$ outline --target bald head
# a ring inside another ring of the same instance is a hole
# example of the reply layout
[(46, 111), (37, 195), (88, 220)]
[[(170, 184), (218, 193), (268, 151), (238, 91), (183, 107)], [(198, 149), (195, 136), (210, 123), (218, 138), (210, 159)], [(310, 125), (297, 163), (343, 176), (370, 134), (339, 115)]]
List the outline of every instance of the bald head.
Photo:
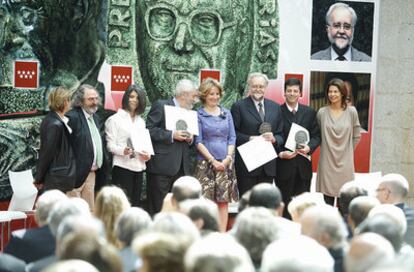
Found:
[(383, 176), (378, 186), (377, 193), (377, 197), (382, 204), (395, 204), (402, 203), (407, 195), (409, 190), (409, 184), (405, 177), (399, 174), (391, 173), (393, 174), (388, 174)]
[(350, 272), (364, 272), (384, 262), (392, 261), (394, 257), (394, 250), (390, 242), (381, 236), (377, 234), (373, 233), (363, 233), (353, 238), (346, 256), (345, 257), (345, 271)]
[(199, 180), (191, 176), (184, 176), (179, 178), (174, 182), (172, 189), (172, 196), (174, 200), (177, 204), (185, 200), (190, 199), (197, 199), (201, 197), (201, 186)]

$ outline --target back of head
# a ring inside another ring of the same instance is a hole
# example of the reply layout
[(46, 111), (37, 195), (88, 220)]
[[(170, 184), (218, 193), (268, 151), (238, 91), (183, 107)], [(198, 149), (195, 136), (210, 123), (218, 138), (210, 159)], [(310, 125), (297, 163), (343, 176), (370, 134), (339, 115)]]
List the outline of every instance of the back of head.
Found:
[(181, 202), (188, 199), (195, 199), (200, 198), (201, 194), (201, 186), (199, 180), (191, 176), (184, 176), (179, 178), (174, 182), (174, 183), (172, 187), (172, 193), (173, 197), (177, 203)]
[(191, 243), (199, 238), (199, 231), (193, 223), (188, 217), (181, 213), (175, 212), (161, 212), (156, 215), (154, 219), (154, 223), (152, 229), (152, 230), (157, 232), (173, 234), (177, 237), (181, 237)]
[(303, 213), (307, 208), (319, 205), (324, 205), (326, 204), (324, 200), (322, 195), (319, 193), (315, 193), (305, 192), (293, 198), (287, 207), (293, 221), (298, 222), (300, 218)]
[(370, 196), (360, 196), (355, 198), (350, 202), (349, 209), (349, 216), (353, 223), (354, 227), (356, 227), (364, 220), (365, 220), (369, 213), (371, 209), (380, 204), (377, 198)]
[(275, 217), (268, 209), (261, 207), (249, 207), (239, 214), (236, 219), (234, 227), (234, 235), (238, 242), (246, 248), (252, 260), (256, 267), (259, 267), (261, 262), (263, 252), (267, 246), (269, 244), (278, 238), (279, 227)]
[(389, 217), (393, 220), (395, 225), (397, 225), (402, 236), (404, 236), (407, 230), (407, 221), (404, 213), (401, 209), (394, 205), (390, 204), (382, 204), (376, 206), (369, 211), (368, 217), (370, 217), (381, 214), (383, 215), (387, 215)]
[(184, 212), (196, 225), (201, 224), (200, 228), (199, 226), (200, 231), (208, 232), (211, 231), (219, 231), (219, 214), (217, 205), (209, 199), (199, 198), (201, 199), (193, 199), (185, 201), (180, 204), (180, 211)]
[(275, 210), (279, 208), (282, 202), (282, 196), (280, 190), (275, 186), (271, 184), (265, 183), (261, 183), (256, 185), (252, 188), (249, 200), (249, 206), (252, 207), (263, 207)]
[(363, 233), (369, 232), (376, 233), (387, 239), (392, 245), (396, 253), (398, 253), (402, 245), (403, 240), (403, 236), (400, 229), (400, 225), (399, 227), (392, 218), (385, 214), (375, 214), (377, 215), (371, 216), (362, 222), (358, 227), (356, 231), (358, 234)]
[(364, 189), (360, 183), (353, 181), (345, 183), (342, 187), (341, 187), (338, 200), (338, 207), (340, 212), (342, 216), (346, 216), (348, 214), (348, 210), (350, 202), (355, 198), (359, 196), (368, 196), (368, 192), (365, 188)]
[(123, 191), (119, 187), (113, 186), (104, 186), (99, 192), (96, 198), (95, 202), (95, 206), (94, 215), (98, 218), (104, 223), (106, 231), (108, 241), (116, 245), (116, 238), (114, 233), (115, 223), (117, 219), (122, 212), (130, 207), (130, 204), (127, 197)]
[(68, 199), (63, 200), (55, 204), (49, 215), (48, 220), (49, 227), (53, 235), (56, 237), (59, 225), (65, 218), (74, 215), (80, 215), (89, 216), (90, 214), (88, 205), (85, 201), (86, 206), (82, 201), (80, 201), (75, 198)]
[(261, 269), (262, 272), (275, 272), (279, 271), (290, 272), (333, 272), (334, 262), (328, 251), (322, 246), (312, 239), (301, 235), (299, 236), (282, 238), (270, 244), (266, 249), (263, 254)]
[(151, 227), (152, 223), (151, 218), (147, 212), (140, 208), (136, 207), (132, 207), (122, 212), (117, 220), (115, 228), (115, 232), (118, 239), (121, 242), (126, 246), (130, 246), (134, 237), (139, 234), (147, 230)]
[(364, 233), (354, 237), (351, 241), (349, 249), (345, 257), (345, 270), (348, 272), (364, 272), (377, 266), (385, 262), (391, 261), (394, 257), (394, 250), (390, 242), (381, 236), (377, 234), (373, 233)]
[(82, 260), (67, 260), (63, 261), (60, 261), (42, 271), (47, 272), (99, 272), (94, 266), (87, 262)]
[(66, 195), (62, 192), (58, 190), (48, 190), (39, 196), (36, 203), (36, 208), (35, 215), (36, 221), (39, 226), (44, 226), (42, 225), (47, 224), (47, 220), (50, 212), (53, 208), (54, 205), (60, 201), (63, 200), (67, 199)]
[(132, 246), (134, 250), (142, 259), (146, 272), (180, 272), (184, 271), (183, 263), (184, 255), (189, 245), (184, 241), (176, 237), (175, 235), (166, 233), (146, 233), (137, 237), (133, 242)]
[(213, 271), (228, 272), (253, 272), (254, 269), (247, 251), (230, 236), (227, 234), (213, 233), (195, 242), (188, 250), (185, 256), (184, 262), (185, 264), (185, 271), (190, 272), (209, 272)]
[(247, 191), (240, 197), (238, 205), (238, 211), (239, 213), (243, 211), (244, 209), (248, 207), (249, 203), (250, 195), (251, 193), (251, 189)]
[(116, 249), (102, 238), (95, 234), (87, 231), (82, 231), (70, 235), (65, 238), (62, 245), (62, 249), (60, 258), (63, 260), (76, 259), (84, 260), (92, 264), (101, 272), (122, 272), (122, 263)]
[(348, 232), (344, 222), (342, 218), (338, 212), (334, 207), (327, 205), (322, 206), (316, 206), (308, 208), (303, 214), (301, 218), (302, 234), (310, 237), (314, 239), (320, 243), (324, 246), (329, 249), (336, 249), (343, 248), (345, 245)]

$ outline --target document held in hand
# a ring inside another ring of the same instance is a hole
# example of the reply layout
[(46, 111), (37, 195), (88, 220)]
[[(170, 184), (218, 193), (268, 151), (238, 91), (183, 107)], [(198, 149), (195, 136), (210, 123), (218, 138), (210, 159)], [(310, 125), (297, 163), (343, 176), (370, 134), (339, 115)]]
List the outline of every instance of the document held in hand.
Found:
[(192, 110), (188, 110), (180, 107), (165, 105), (164, 107), (165, 113), (165, 117), (166, 129), (172, 131), (181, 130), (185, 130), (194, 135), (198, 135), (198, 125), (197, 112)]
[(237, 147), (238, 151), (242, 158), (245, 164), (248, 171), (250, 172), (255, 169), (259, 167), (276, 158), (277, 155), (271, 142), (266, 140), (260, 136), (249, 141), (244, 144)]

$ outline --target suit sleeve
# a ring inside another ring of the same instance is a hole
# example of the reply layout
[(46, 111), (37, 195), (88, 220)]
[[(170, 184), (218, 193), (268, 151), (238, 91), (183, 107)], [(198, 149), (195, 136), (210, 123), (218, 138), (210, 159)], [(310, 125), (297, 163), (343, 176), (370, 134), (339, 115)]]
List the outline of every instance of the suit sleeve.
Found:
[(147, 118), (146, 125), (149, 130), (152, 141), (157, 142), (163, 142), (166, 144), (172, 144), (173, 140), (172, 136), (172, 132), (167, 130), (162, 127), (166, 126), (164, 124), (165, 120), (164, 111), (164, 106), (161, 102), (157, 101), (155, 101), (149, 112)]
[(242, 122), (241, 111), (239, 103), (236, 102), (232, 107), (231, 110), (232, 118), (233, 116), (234, 127), (236, 134), (236, 142), (237, 146), (241, 145), (249, 141), (250, 139), (250, 135), (245, 134), (240, 131), (240, 130), (242, 126)]
[(56, 152), (59, 148), (60, 142), (62, 138), (63, 131), (63, 127), (55, 123), (49, 122), (42, 127), (41, 140), (41, 145), (39, 153), (39, 157), (36, 172), (35, 180), (44, 183), (44, 178), (47, 172)]

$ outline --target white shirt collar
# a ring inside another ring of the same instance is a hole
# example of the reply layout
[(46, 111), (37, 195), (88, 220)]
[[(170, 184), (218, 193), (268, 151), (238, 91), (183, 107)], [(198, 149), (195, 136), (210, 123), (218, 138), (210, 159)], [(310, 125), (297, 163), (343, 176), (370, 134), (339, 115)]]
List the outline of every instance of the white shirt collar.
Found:
[(88, 119), (94, 115), (90, 114), (83, 109), (85, 108), (82, 108), (82, 110), (84, 114), (86, 119)]
[(68, 124), (69, 120), (69, 118), (65, 116), (60, 116), (60, 115), (56, 113), (60, 119), (61, 119), (71, 135), (72, 131), (72, 130)]
[(288, 103), (286, 103), (286, 105), (289, 111), (292, 112), (294, 109), (297, 113), (298, 110), (298, 107), (299, 103), (296, 104), (295, 108), (290, 107)]
[[(351, 47), (350, 45), (348, 49), (343, 56), (345, 57), (347, 61), (351, 61), (352, 59), (351, 51)], [(331, 60), (336, 60), (339, 56), (332, 47), (331, 45), (330, 49), (331, 51)]]

